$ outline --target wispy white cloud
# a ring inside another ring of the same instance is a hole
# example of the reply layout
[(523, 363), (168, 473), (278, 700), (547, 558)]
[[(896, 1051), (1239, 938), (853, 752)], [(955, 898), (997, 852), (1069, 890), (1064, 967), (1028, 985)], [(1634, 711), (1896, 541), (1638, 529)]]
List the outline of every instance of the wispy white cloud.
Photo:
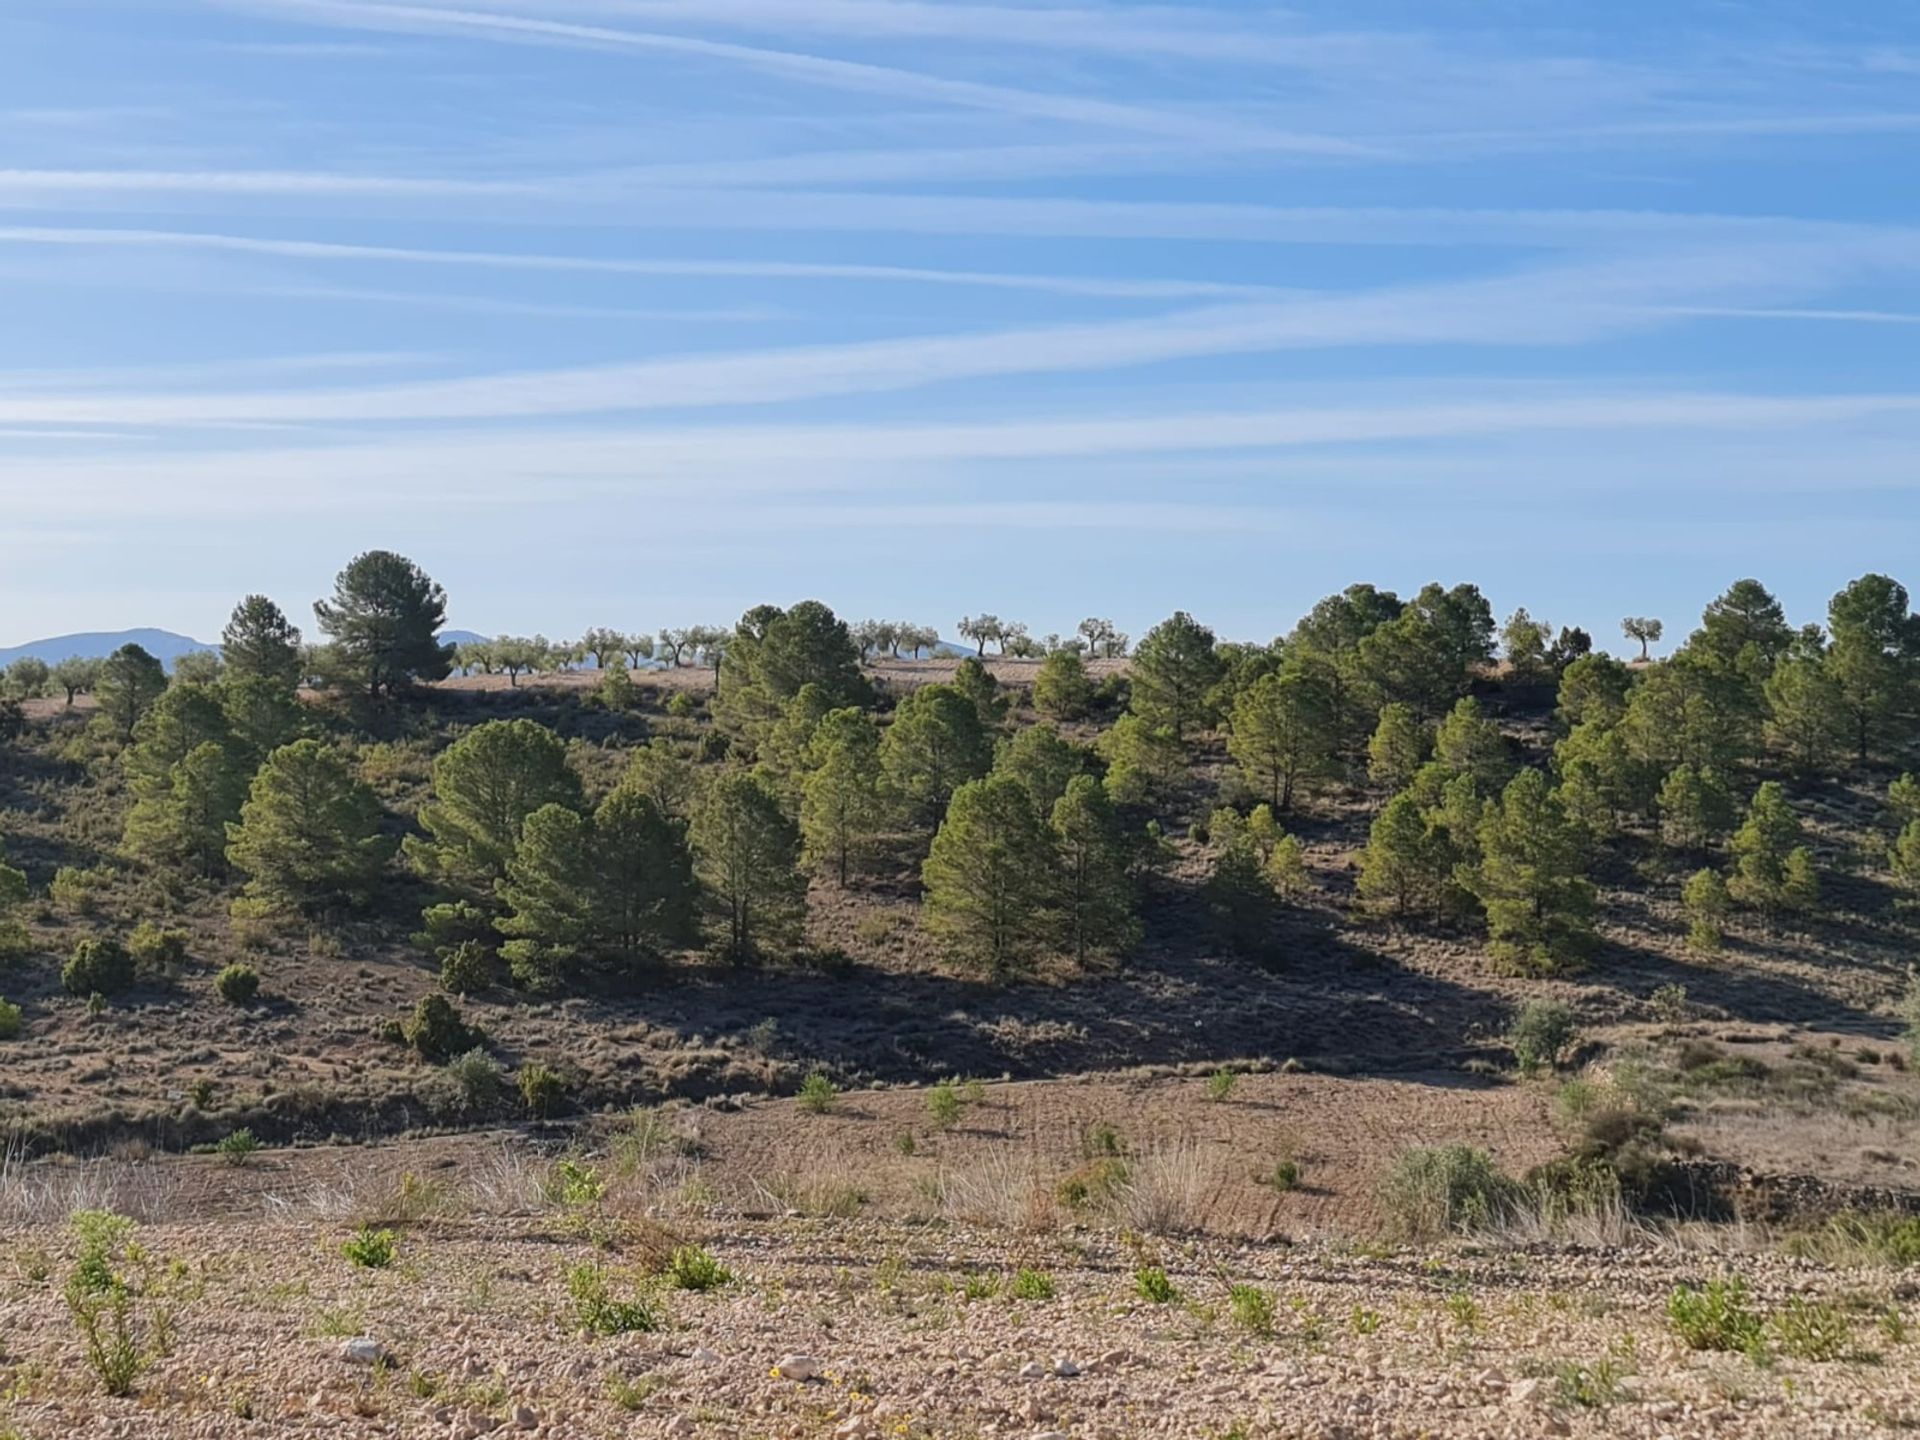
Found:
[(1096, 297), (1161, 299), (1283, 294), (1278, 288), (1196, 280), (1089, 277), (948, 270), (871, 264), (842, 264), (772, 260), (666, 259), (651, 260), (551, 255), (537, 253), (453, 251), (176, 231), (0, 226), (0, 244), (112, 249), (123, 248), (221, 252), (329, 262), (368, 262), (496, 270), (638, 276), (885, 281), (1027, 290)]
[(1879, 238), (1860, 246), (1790, 245), (1637, 257), (1470, 280), (1296, 299), (1211, 306), (1131, 320), (651, 359), (630, 363), (434, 380), (346, 390), (177, 394), (21, 394), (0, 399), (0, 423), (175, 425), (274, 422), (410, 423), (460, 419), (501, 419), (759, 405), (893, 392), (971, 379), (1116, 369), (1207, 357), (1302, 349), (1392, 345), (1561, 346), (1640, 331), (1672, 320), (1661, 307), (1789, 301), (1805, 298), (1874, 264), (1920, 264), (1920, 255)]
[[(299, 445), (49, 457), (0, 456), (0, 492), (13, 514), (61, 517), (89, 513), (334, 511), (351, 494), (384, 500), (401, 490), (423, 503), (541, 504), (564, 494), (646, 497), (789, 493), (829, 497), (853, 489), (904, 497), (914, 479), (932, 481), (970, 463), (1109, 461), (1125, 457), (1375, 451), (1393, 445), (1583, 434), (1618, 442), (1624, 435), (1724, 435), (1748, 446), (1754, 434), (1821, 433), (1809, 474), (1829, 478), (1836, 434), (1865, 445), (1876, 425), (1901, 425), (1891, 474), (1905, 478), (1920, 394), (1896, 392), (1803, 396), (1662, 390), (1549, 394), (1527, 399), (1276, 405), (1261, 409), (1147, 414), (1106, 411), (1077, 417), (918, 425), (735, 425), (506, 434), (470, 429)], [(1513, 462), (1494, 450), (1446, 470), (1457, 492), (1499, 482)], [(1521, 455), (1527, 475), (1539, 474), (1537, 457)], [(1732, 468), (1744, 484), (1750, 470), (1744, 458)], [(1408, 461), (1381, 462), (1404, 477)]]
[(1283, 132), (1246, 122), (1078, 95), (1048, 93), (818, 55), (695, 38), (682, 35), (570, 23), (506, 13), (432, 6), (355, 3), (351, 0), (241, 0), (248, 6), (266, 5), (278, 13), (323, 23), (414, 33), (453, 34), (508, 42), (624, 49), (723, 62), (801, 82), (886, 97), (945, 104), (1021, 117), (1210, 143), (1256, 146), (1269, 151), (1352, 158), (1384, 154), (1380, 148), (1337, 136)]

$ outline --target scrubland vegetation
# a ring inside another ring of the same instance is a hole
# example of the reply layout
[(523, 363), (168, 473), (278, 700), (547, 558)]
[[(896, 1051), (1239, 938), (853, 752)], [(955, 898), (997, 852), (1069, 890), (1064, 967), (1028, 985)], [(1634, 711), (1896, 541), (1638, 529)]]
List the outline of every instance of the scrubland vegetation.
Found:
[[(219, 654), (163, 667), (133, 646), (96, 663), (13, 666), (0, 719), (0, 1114), (12, 1133), (0, 1217), (38, 1228), (81, 1209), (70, 1237), (21, 1242), (79, 1256), (60, 1301), (101, 1391), (178, 1393), (172, 1329), (232, 1267), (162, 1258), (111, 1212), (176, 1223), (178, 1203), (142, 1203), (132, 1174), (197, 1176), (225, 1225), (323, 1213), (334, 1269), (452, 1303), (433, 1256), (490, 1285), (509, 1247), (556, 1228), (579, 1253), (516, 1300), (605, 1345), (708, 1328), (765, 1375), (742, 1307), (765, 1305), (804, 1348), (828, 1350), (833, 1289), (873, 1287), (899, 1317), (1076, 1309), (1052, 1342), (1151, 1384), (1144, 1334), (1111, 1367), (1071, 1337), (1112, 1307), (1180, 1315), (1178, 1362), (1281, 1351), (1305, 1374), (1350, 1363), (1451, 1373), (1464, 1433), (1576, 1425), (1625, 1405), (1652, 1426), (1713, 1408), (1816, 1434), (1795, 1367), (1883, 1364), (1893, 1421), (1912, 1403), (1896, 1272), (1917, 1263), (1912, 955), (1920, 887), (1920, 625), (1898, 583), (1866, 575), (1798, 627), (1756, 580), (1730, 586), (1670, 657), (1647, 658), (1663, 623), (1629, 618), (1627, 661), (1518, 611), (1502, 625), (1474, 586), (1331, 595), (1271, 644), (1229, 642), (1182, 613), (1133, 640), (1094, 618), (1067, 639), (981, 615), (960, 624), (974, 655), (941, 654), (932, 626), (845, 622), (820, 602), (752, 609), (735, 625), (442, 645), (446, 596), (407, 559), (378, 551), (353, 560), (316, 612), (317, 646), (263, 596), (236, 606)], [(1613, 1294), (1621, 1322), (1575, 1324), (1581, 1352), (1543, 1356), (1519, 1308), (1572, 1284), (1559, 1270), (1509, 1296), (1438, 1278), (1382, 1300), (1389, 1258), (1459, 1246), (1598, 1246), (1643, 1256), (1655, 1290)], [(310, 1170), (317, 1142), (484, 1130), (524, 1127), (508, 1199), (460, 1152), (461, 1198), (367, 1190), (333, 1206)], [(597, 1435), (637, 1412), (677, 1435), (719, 1433), (762, 1400), (758, 1379), (699, 1411), (697, 1375), (665, 1352), (623, 1352), (593, 1393), (536, 1404), (528, 1427)], [(460, 1400), (386, 1351), (332, 1408), (363, 1421), (424, 1410), (439, 1433), (516, 1420), (515, 1388)], [(777, 1434), (977, 1433), (958, 1401), (875, 1410), (879, 1381), (821, 1404), (777, 1401)], [(1176, 1429), (1082, 1407), (1060, 1433), (1266, 1434), (1279, 1392), (1240, 1415), (1183, 1410)], [(804, 1259), (808, 1225), (859, 1226), (872, 1277), (828, 1278)], [(1316, 1280), (1260, 1247), (1288, 1234), (1387, 1269)], [(1658, 1346), (1739, 1358), (1741, 1397), (1710, 1401)], [(979, 1234), (967, 1263), (888, 1258), (949, 1230)], [(989, 1423), (1040, 1432), (1079, 1402), (1007, 1402)], [(52, 1263), (4, 1302), (45, 1324)], [(610, 1126), (605, 1111), (672, 1096), (702, 1105)], [(540, 1215), (504, 1239), (473, 1217)], [(1818, 1267), (1814, 1294), (1788, 1283), (1790, 1262)], [(1854, 1408), (1875, 1385), (1847, 1369)]]

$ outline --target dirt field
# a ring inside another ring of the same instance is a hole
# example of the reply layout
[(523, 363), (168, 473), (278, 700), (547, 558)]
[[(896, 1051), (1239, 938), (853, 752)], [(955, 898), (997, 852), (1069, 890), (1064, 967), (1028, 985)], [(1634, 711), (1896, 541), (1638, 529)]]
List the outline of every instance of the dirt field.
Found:
[[(260, 1155), (241, 1167), (195, 1158), (13, 1168), (0, 1181), (0, 1432), (31, 1440), (70, 1436), (477, 1436), (494, 1430), (560, 1437), (826, 1440), (1191, 1437), (1868, 1436), (1920, 1422), (1920, 1347), (1907, 1339), (1914, 1289), (1900, 1272), (1781, 1259), (1756, 1231), (1641, 1233), (1596, 1249), (1504, 1244), (1412, 1250), (1363, 1241), (1377, 1159), (1394, 1140), (1466, 1137), (1525, 1160), (1537, 1091), (1482, 1094), (1278, 1074), (1246, 1079), (1221, 1103), (1190, 1082), (990, 1087), (950, 1129), (931, 1125), (927, 1091), (848, 1094), (822, 1116), (783, 1102), (687, 1111), (605, 1134), (561, 1172), (515, 1136), (474, 1136)], [(149, 1217), (138, 1238), (160, 1268), (140, 1315), (169, 1312), (168, 1344), (119, 1401), (101, 1395), (59, 1296), (76, 1244), (56, 1217), (78, 1202)], [(1739, 1278), (1760, 1336), (1743, 1354), (1689, 1349), (1665, 1314), (1671, 1292), (1721, 1275)], [(1031, 1180), (1075, 1163), (1103, 1123), (1119, 1132), (1135, 1171), (1122, 1209), (1094, 1214), (1032, 1199)], [(1231, 1162), (1288, 1143), (1300, 1126), (1301, 1187), (1248, 1207)], [(647, 1331), (593, 1335), (573, 1294), (584, 1278), (616, 1302), (645, 1300)], [(674, 1288), (670, 1253), (701, 1245), (730, 1275), (709, 1291)], [(364, 1224), (393, 1231), (396, 1253), (384, 1268), (356, 1267), (340, 1248)], [(1216, 1214), (1294, 1237), (1254, 1244), (1193, 1225)], [(1153, 1156), (1197, 1156), (1154, 1177)], [(1142, 1269), (1164, 1271), (1165, 1287), (1143, 1292)]]

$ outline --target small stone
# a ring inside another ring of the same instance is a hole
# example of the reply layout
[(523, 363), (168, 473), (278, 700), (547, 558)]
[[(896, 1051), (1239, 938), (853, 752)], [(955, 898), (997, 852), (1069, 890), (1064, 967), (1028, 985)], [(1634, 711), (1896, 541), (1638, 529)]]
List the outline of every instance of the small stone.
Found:
[(524, 1405), (519, 1405), (514, 1408), (512, 1419), (516, 1428), (523, 1430), (532, 1430), (538, 1427), (539, 1421), (537, 1414), (531, 1407)]
[(689, 1357), (692, 1362), (703, 1365), (717, 1365), (723, 1363), (721, 1357), (718, 1353), (707, 1347), (702, 1346), (694, 1348)]
[(1538, 1377), (1522, 1379), (1508, 1388), (1508, 1395), (1511, 1400), (1520, 1403), (1530, 1403), (1539, 1398), (1546, 1382)]
[(376, 1340), (365, 1335), (348, 1339), (342, 1343), (339, 1353), (341, 1358), (349, 1363), (369, 1366), (383, 1363), (391, 1363), (392, 1355)]
[(1048, 1373), (1046, 1367), (1036, 1361), (1030, 1361), (1021, 1367), (1018, 1373), (1019, 1377), (1024, 1380), (1034, 1380), (1042, 1378)]
[(1062, 1378), (1072, 1378), (1081, 1374), (1081, 1367), (1069, 1358), (1061, 1357), (1056, 1359), (1053, 1373)]
[(662, 1434), (670, 1440), (675, 1440), (694, 1435), (696, 1428), (695, 1422), (686, 1414), (676, 1414), (665, 1423)]
[(821, 1363), (813, 1357), (799, 1353), (791, 1353), (782, 1357), (774, 1366), (775, 1373), (780, 1377), (799, 1382), (811, 1380), (821, 1373)]

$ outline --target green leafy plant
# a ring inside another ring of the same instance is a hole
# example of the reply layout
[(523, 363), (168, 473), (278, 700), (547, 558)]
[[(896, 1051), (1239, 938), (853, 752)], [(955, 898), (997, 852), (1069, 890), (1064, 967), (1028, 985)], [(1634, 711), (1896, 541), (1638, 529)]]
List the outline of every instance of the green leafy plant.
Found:
[(152, 1257), (133, 1239), (137, 1227), (131, 1219), (104, 1210), (76, 1211), (69, 1222), (77, 1241), (77, 1255), (62, 1292), (65, 1304), (81, 1336), (86, 1362), (110, 1396), (130, 1395), (138, 1376), (166, 1351), (172, 1316), (164, 1306), (165, 1284)]
[(1851, 1330), (1845, 1315), (1835, 1306), (1821, 1302), (1813, 1302), (1794, 1296), (1771, 1318), (1770, 1327), (1781, 1350), (1796, 1358), (1814, 1362), (1842, 1360), (1852, 1346)]
[(341, 1252), (355, 1266), (368, 1269), (384, 1269), (390, 1267), (396, 1258), (398, 1246), (397, 1237), (391, 1229), (379, 1229), (367, 1224), (341, 1244)]
[(610, 1273), (605, 1266), (592, 1262), (584, 1262), (568, 1267), (566, 1282), (574, 1320), (578, 1329), (590, 1334), (606, 1336), (635, 1332), (651, 1332), (660, 1328), (662, 1316), (650, 1298), (637, 1291), (627, 1298), (615, 1297)]
[(551, 1115), (565, 1103), (568, 1090), (567, 1082), (559, 1071), (541, 1062), (533, 1061), (522, 1066), (516, 1078), (523, 1104), (528, 1111), (539, 1116)]
[(1557, 1065), (1560, 1056), (1572, 1042), (1577, 1032), (1572, 1013), (1566, 1006), (1553, 1001), (1531, 1000), (1519, 1010), (1506, 1036), (1520, 1070), (1527, 1073)]
[(1252, 1284), (1232, 1284), (1229, 1290), (1229, 1309), (1235, 1324), (1256, 1336), (1269, 1337), (1275, 1332), (1275, 1303), (1271, 1294)]
[(1009, 1294), (1016, 1300), (1041, 1302), (1053, 1299), (1056, 1292), (1055, 1283), (1050, 1275), (1045, 1272), (1023, 1267), (1016, 1272), (1009, 1286)]
[(930, 1120), (937, 1128), (946, 1129), (957, 1123), (963, 1112), (964, 1105), (958, 1090), (952, 1081), (943, 1079), (929, 1090), (927, 1097), (927, 1106)]
[(225, 1163), (236, 1166), (243, 1166), (249, 1163), (260, 1148), (259, 1140), (250, 1128), (242, 1127), (229, 1133), (216, 1144), (215, 1151)]
[(1762, 1321), (1749, 1307), (1745, 1282), (1739, 1276), (1710, 1279), (1703, 1287), (1679, 1286), (1669, 1297), (1667, 1308), (1670, 1325), (1685, 1344), (1694, 1350), (1743, 1352), (1755, 1348), (1762, 1339)]
[(23, 1011), (18, 1004), (0, 998), (0, 1041), (14, 1040), (20, 1036), (24, 1028)]
[(833, 1110), (838, 1102), (838, 1091), (824, 1071), (815, 1069), (807, 1075), (799, 1091), (797, 1102), (802, 1110), (812, 1114), (825, 1114)]
[(1179, 1292), (1163, 1268), (1156, 1266), (1142, 1266), (1134, 1273), (1134, 1286), (1136, 1294), (1142, 1299), (1152, 1304), (1161, 1305), (1172, 1303), (1179, 1299)]
[(1209, 1076), (1206, 1086), (1206, 1095), (1209, 1100), (1216, 1103), (1226, 1102), (1231, 1096), (1239, 1078), (1233, 1071), (1222, 1068), (1215, 1071)]
[(135, 981), (135, 970), (132, 957), (118, 941), (105, 937), (90, 937), (79, 941), (61, 972), (61, 984), (69, 994), (80, 997), (89, 997), (95, 994), (110, 995), (129, 988)]
[(688, 1245), (676, 1248), (670, 1258), (665, 1273), (669, 1284), (676, 1289), (698, 1292), (704, 1292), (726, 1286), (732, 1282), (733, 1276), (710, 1252), (699, 1246)]

